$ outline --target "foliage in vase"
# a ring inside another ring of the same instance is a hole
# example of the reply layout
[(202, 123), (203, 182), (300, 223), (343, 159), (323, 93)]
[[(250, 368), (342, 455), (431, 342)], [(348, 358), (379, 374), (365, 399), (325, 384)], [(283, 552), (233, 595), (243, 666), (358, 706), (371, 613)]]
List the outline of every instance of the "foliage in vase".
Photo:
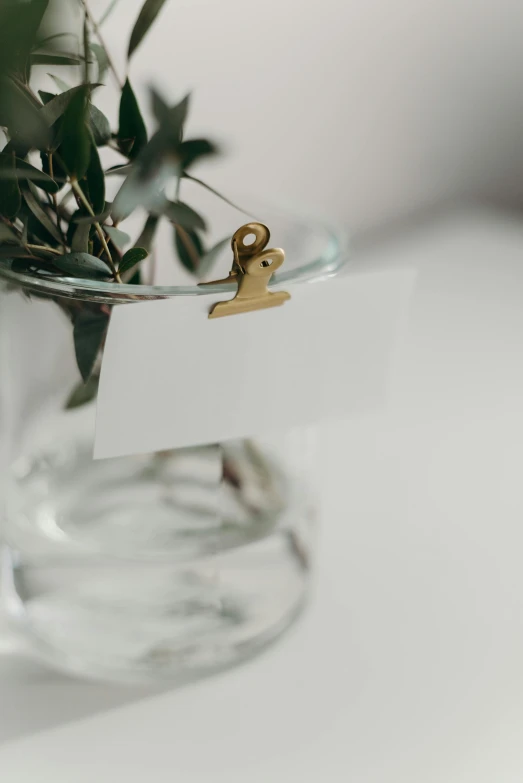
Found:
[[(112, 0), (102, 20), (95, 20), (85, 0), (78, 0), (82, 15), (82, 33), (76, 37), (56, 26), (49, 33), (49, 0), (3, 0), (0, 10), (0, 123), (7, 140), (0, 154), (0, 260), (9, 260), (14, 270), (47, 277), (85, 278), (119, 284), (141, 284), (143, 275), (142, 263), (150, 255), (159, 223), (166, 219), (172, 226), (174, 248), (183, 267), (196, 276), (204, 275), (228, 238), (210, 248), (205, 243), (206, 220), (195, 209), (180, 199), (180, 185), (187, 178), (219, 195), (191, 173), (194, 163), (217, 152), (216, 146), (207, 138), (186, 138), (184, 132), (189, 106), (189, 96), (172, 106), (153, 88), (149, 93), (157, 128), (150, 138), (130, 78), (120, 79), (99, 29), (110, 12), (118, 13), (117, 0)], [(106, 333), (108, 311), (86, 305), (67, 309), (73, 323), (77, 361), (84, 383), (90, 379)], [(167, 0), (145, 0), (131, 34), (126, 57), (129, 63)], [(110, 77), (118, 87), (118, 127), (113, 129), (92, 98)], [(148, 213), (140, 235), (133, 244), (119, 224), (140, 207)], [(35, 68), (52, 69), (53, 90), (35, 90), (32, 83)], [(117, 151), (120, 162), (105, 170), (99, 153), (103, 147)], [(106, 200), (106, 184), (109, 177), (118, 177), (123, 181), (112, 203)], [(77, 82), (69, 85), (59, 75), (63, 66), (76, 66)]]

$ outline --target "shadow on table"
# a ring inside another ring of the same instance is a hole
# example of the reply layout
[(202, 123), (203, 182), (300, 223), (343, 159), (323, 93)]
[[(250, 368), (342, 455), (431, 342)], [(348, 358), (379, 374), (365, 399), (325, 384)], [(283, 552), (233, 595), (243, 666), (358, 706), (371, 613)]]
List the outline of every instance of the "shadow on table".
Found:
[(0, 744), (27, 736), (85, 718), (156, 695), (167, 690), (169, 686), (117, 686), (74, 679), (52, 671), (27, 657), (12, 638), (0, 626)]

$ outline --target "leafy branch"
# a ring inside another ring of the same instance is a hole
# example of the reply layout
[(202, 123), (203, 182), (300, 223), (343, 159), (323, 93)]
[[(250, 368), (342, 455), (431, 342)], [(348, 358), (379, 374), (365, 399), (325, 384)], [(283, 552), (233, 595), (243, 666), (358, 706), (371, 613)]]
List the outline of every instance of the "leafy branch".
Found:
[[(170, 105), (154, 88), (149, 95), (157, 126), (149, 133), (129, 73), (130, 63), (164, 7), (167, 0), (145, 0), (131, 32), (127, 53), (127, 73), (121, 79), (100, 27), (117, 6), (118, 0), (110, 0), (106, 11), (97, 22), (87, 0), (78, 0), (82, 10), (82, 29), (76, 34), (57, 29), (40, 33), (50, 0), (12, 0), (0, 4), (0, 125), (8, 139), (0, 154), (0, 264), (24, 273), (81, 279), (89, 278), (118, 285), (124, 282), (138, 285), (142, 281), (141, 266), (153, 250), (158, 227), (164, 221), (172, 225), (173, 248), (184, 269), (199, 277), (206, 275), (229, 239), (209, 248), (205, 240), (207, 221), (193, 208), (179, 198), (182, 180), (189, 180), (220, 198), (224, 197), (192, 174), (193, 165), (219, 152), (209, 139), (185, 137), (190, 96)], [(90, 309), (88, 318), (81, 318), (77, 307), (74, 319), (74, 334), (83, 380), (87, 381), (96, 364), (95, 359), (103, 340), (104, 331)], [(109, 69), (118, 88), (118, 127), (113, 128), (92, 99)], [(139, 208), (148, 214), (141, 234), (134, 243), (120, 225)], [(34, 90), (33, 75), (41, 67), (51, 68), (52, 90)], [(117, 176), (123, 180), (112, 203), (106, 200), (106, 179)], [(58, 75), (63, 66), (76, 69), (76, 83), (69, 85)], [(120, 164), (107, 168), (104, 164), (107, 148), (121, 155)], [(69, 50), (75, 41), (80, 42), (80, 52)], [(98, 65), (94, 82), (92, 64)]]

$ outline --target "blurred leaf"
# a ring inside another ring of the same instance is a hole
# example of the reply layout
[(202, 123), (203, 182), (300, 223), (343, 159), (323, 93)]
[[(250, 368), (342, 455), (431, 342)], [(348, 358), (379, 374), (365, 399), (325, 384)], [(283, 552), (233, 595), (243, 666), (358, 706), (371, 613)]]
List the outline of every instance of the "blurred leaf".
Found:
[(18, 158), (14, 158), (14, 166), (12, 165), (13, 159), (9, 156), (9, 166), (4, 162), (0, 155), (0, 180), (12, 179), (16, 179), (34, 182), (38, 187), (47, 192), (51, 193), (55, 193), (59, 191), (60, 187), (53, 179), (44, 172), (36, 168), (27, 162)]
[(74, 33), (70, 32), (59, 32), (46, 36), (44, 39), (37, 35), (35, 45), (40, 49), (45, 48), (43, 47), (53, 41), (61, 38), (70, 37), (76, 42), (78, 39)]
[[(61, 159), (69, 174), (79, 179), (83, 178), (89, 166), (91, 158), (91, 140), (86, 122), (87, 118), (87, 104), (90, 85), (81, 85), (80, 89), (71, 98), (63, 115), (62, 134), (62, 139), (60, 147), (60, 153)], [(43, 109), (50, 108), (52, 102)]]
[(73, 391), (66, 404), (66, 409), (71, 410), (82, 406), (90, 402), (95, 399), (98, 391), (99, 383), (99, 377), (92, 375), (87, 381), (86, 383), (79, 383)]
[(169, 112), (170, 110), (168, 105), (163, 98), (154, 87), (150, 88), (151, 102), (153, 113), (156, 119), (159, 124), (165, 123), (169, 121)]
[(166, 201), (164, 207), (161, 211), (171, 222), (190, 229), (197, 228), (202, 230), (206, 230), (206, 224), (202, 217), (193, 209), (188, 205), (180, 201), (174, 202)]
[(46, 149), (49, 139), (49, 130), (41, 114), (37, 100), (33, 98), (22, 85), (8, 77), (3, 77), (0, 73), (0, 126), (7, 127), (11, 141), (9, 145), (24, 157), (30, 148)]
[(148, 256), (148, 252), (145, 248), (139, 247), (135, 247), (128, 250), (124, 255), (119, 266), (119, 273), (122, 274), (133, 268), (137, 264), (144, 260)]
[(165, 201), (162, 191), (172, 177), (180, 174), (182, 162), (180, 152), (183, 125), (187, 112), (189, 95), (178, 104), (164, 112), (165, 105), (162, 101), (163, 108), (157, 110), (164, 120), (157, 131), (150, 140), (133, 160), (133, 168), (118, 193), (113, 206), (113, 214), (117, 220), (122, 220), (131, 214), (136, 207), (143, 206), (147, 211), (152, 212), (161, 210)]
[[(2, 153), (0, 157), (0, 215), (12, 220), (19, 212), (21, 205), (21, 194), (16, 172), (16, 160), (14, 155)], [(3, 178), (2, 173), (6, 174), (9, 173), (9, 177)]]
[(99, 24), (100, 27), (107, 19), (114, 9), (119, 0), (112, 0), (104, 13), (101, 18), (98, 24)]
[(112, 215), (117, 223), (128, 217), (140, 205), (150, 212), (161, 212), (165, 203), (165, 196), (162, 189), (176, 170), (171, 164), (165, 164), (156, 171), (155, 175), (143, 181), (140, 176), (139, 169), (135, 167), (124, 181), (114, 200), (112, 207)]
[(112, 277), (111, 271), (105, 263), (100, 259), (85, 252), (74, 252), (58, 256), (53, 259), (53, 263), (61, 270), (72, 276), (88, 278), (108, 278)]
[(49, 54), (43, 53), (33, 53), (30, 57), (30, 61), (32, 65), (49, 65), (66, 66), (77, 65), (81, 62), (77, 56), (71, 55)]
[(90, 155), (90, 161), (86, 172), (86, 176), (88, 196), (93, 210), (95, 214), (104, 211), (105, 205), (105, 178), (98, 151), (96, 146), (91, 136)]
[(221, 254), (225, 247), (230, 247), (231, 243), (231, 236), (223, 239), (206, 252), (203, 255), (200, 260), (197, 271), (198, 276), (201, 280), (208, 275)]
[(115, 176), (117, 175), (122, 176), (126, 176), (131, 173), (133, 167), (132, 164), (122, 164), (124, 165), (119, 164), (108, 169), (105, 173), (106, 176)]
[(141, 10), (132, 32), (128, 49), (128, 58), (132, 58), (131, 57), (140, 44), (165, 3), (165, 0), (146, 0)]
[(42, 206), (39, 201), (38, 193), (30, 182), (27, 182), (28, 187), (23, 189), (23, 195), (25, 202), (36, 219), (46, 230), (58, 244), (61, 244), (62, 239), (56, 225), (54, 224), (49, 216)]
[(155, 234), (159, 223), (159, 217), (155, 215), (149, 215), (139, 238), (136, 240), (135, 247), (144, 248), (149, 253), (150, 253)]
[(154, 87), (150, 91), (152, 109), (155, 117), (159, 125), (159, 132), (162, 136), (165, 145), (173, 149), (177, 149), (179, 144), (182, 140), (184, 125), (186, 121), (190, 102), (190, 94), (187, 94), (183, 99), (170, 108), (163, 98)]
[(89, 380), (104, 341), (109, 321), (109, 316), (101, 312), (89, 311), (80, 311), (74, 322), (74, 336), (75, 352), (78, 366), (82, 377), (85, 383)]
[(108, 120), (102, 112), (95, 105), (91, 103), (89, 107), (89, 123), (94, 139), (96, 146), (105, 146), (111, 138), (111, 128)]
[(71, 89), (71, 85), (67, 84), (66, 82), (56, 75), (54, 74), (49, 73), (50, 78), (52, 78), (57, 86), (62, 92), (66, 92)]
[(246, 211), (231, 201), (226, 197), (215, 189), (207, 184), (201, 180), (191, 175), (184, 171), (182, 177), (197, 184), (204, 188), (222, 200), (230, 206), (244, 214), (252, 218), (252, 213)]
[(147, 131), (134, 93), (130, 84), (129, 79), (127, 79), (122, 91), (120, 104), (119, 115), (118, 145), (120, 150), (131, 159), (135, 159), (147, 143)]
[(30, 72), (29, 56), (37, 41), (37, 33), (48, 6), (49, 0), (26, 0), (22, 2), (15, 0), (2, 0), (0, 7), (0, 75), (9, 71), (14, 74), (23, 82), (27, 84), (29, 80)]
[(219, 151), (213, 143), (205, 139), (192, 139), (181, 143), (179, 150), (179, 155), (184, 169), (187, 168), (200, 158), (215, 154)]
[(189, 272), (193, 274), (197, 273), (201, 258), (204, 253), (203, 243), (197, 232), (193, 230), (188, 230), (175, 226), (174, 233), (176, 250), (179, 258), (182, 264)]
[(110, 211), (104, 211), (103, 213), (97, 214), (93, 216), (84, 213), (80, 214), (76, 214), (72, 217), (71, 222), (78, 224), (89, 224), (91, 225), (97, 222), (103, 224), (106, 219), (110, 216)]
[(108, 235), (113, 243), (119, 250), (123, 250), (125, 247), (131, 240), (130, 236), (126, 233), (117, 228), (110, 226), (104, 226), (104, 230)]
[(97, 43), (91, 43), (90, 48), (96, 59), (98, 66), (98, 81), (102, 82), (107, 72), (109, 64), (107, 54), (103, 46)]
[(87, 253), (89, 248), (89, 239), (91, 227), (89, 224), (79, 224), (76, 228), (71, 244), (71, 248), (73, 252)]

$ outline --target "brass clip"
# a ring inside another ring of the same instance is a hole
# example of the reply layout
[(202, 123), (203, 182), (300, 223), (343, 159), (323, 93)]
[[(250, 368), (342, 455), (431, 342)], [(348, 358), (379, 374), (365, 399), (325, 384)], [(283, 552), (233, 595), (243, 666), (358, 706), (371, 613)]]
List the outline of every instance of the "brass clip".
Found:
[[(209, 318), (214, 318), (253, 311), (281, 305), (290, 298), (290, 294), (284, 291), (270, 292), (267, 286), (274, 272), (283, 264), (285, 256), (283, 249), (265, 249), (270, 239), (269, 229), (263, 224), (253, 222), (243, 226), (235, 232), (231, 242), (234, 258), (232, 268), (228, 278), (201, 284), (202, 285), (213, 285), (234, 282), (238, 283), (238, 291), (233, 299), (216, 303), (209, 312)], [(253, 234), (255, 238), (252, 243), (245, 243), (245, 238)]]

